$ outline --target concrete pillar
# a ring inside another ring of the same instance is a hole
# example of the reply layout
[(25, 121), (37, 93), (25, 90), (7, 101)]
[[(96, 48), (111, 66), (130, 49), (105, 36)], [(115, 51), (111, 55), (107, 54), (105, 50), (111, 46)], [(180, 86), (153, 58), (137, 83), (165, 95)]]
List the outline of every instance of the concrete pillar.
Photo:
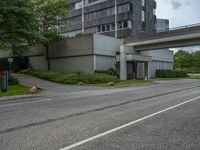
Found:
[(125, 50), (125, 45), (121, 45), (120, 48), (120, 79), (123, 80), (127, 80), (127, 56)]
[(145, 71), (145, 80), (148, 80), (149, 78), (149, 65), (148, 64), (150, 63), (146, 62), (145, 63), (144, 67)]

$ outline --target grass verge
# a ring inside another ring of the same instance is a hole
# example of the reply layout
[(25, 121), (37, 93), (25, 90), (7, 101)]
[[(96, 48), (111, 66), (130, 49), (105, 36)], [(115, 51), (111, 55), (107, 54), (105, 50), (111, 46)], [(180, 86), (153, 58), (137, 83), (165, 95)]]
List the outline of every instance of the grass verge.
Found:
[(161, 80), (162, 81), (168, 81), (175, 80), (186, 79), (188, 78), (152, 78), (151, 80), (157, 81)]
[[(115, 83), (115, 87), (124, 87), (134, 85), (144, 84), (148, 83), (152, 83), (154, 81), (150, 80), (119, 80), (119, 82), (117, 83)], [(104, 83), (102, 84), (86, 84), (89, 86), (95, 86), (104, 87), (108, 85)]]
[(18, 95), (27, 94), (29, 90), (29, 88), (21, 85), (11, 85), (8, 87), (8, 91), (6, 92), (0, 92), (0, 97), (5, 96), (11, 96)]
[(75, 72), (59, 72), (51, 71), (33, 70), (25, 70), (20, 72), (23, 73), (35, 76), (40, 78), (43, 79), (59, 83), (66, 84), (79, 84), (77, 83), (82, 82), (85, 84), (99, 84), (111, 82), (115, 82), (115, 83), (119, 82), (119, 78), (118, 80), (115, 76), (105, 74), (93, 73)]
[(187, 78), (189, 79), (200, 79), (200, 76), (191, 76), (189, 77)]

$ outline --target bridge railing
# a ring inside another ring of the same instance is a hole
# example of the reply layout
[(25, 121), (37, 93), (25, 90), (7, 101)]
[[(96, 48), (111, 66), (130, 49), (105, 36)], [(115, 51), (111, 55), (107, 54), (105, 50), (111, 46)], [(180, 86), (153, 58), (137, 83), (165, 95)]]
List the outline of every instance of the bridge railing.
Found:
[(169, 29), (159, 30), (155, 31), (158, 33), (162, 32), (171, 31), (183, 29), (187, 29), (188, 28), (200, 26), (200, 23), (196, 23), (198, 24), (194, 24), (182, 26), (170, 28)]

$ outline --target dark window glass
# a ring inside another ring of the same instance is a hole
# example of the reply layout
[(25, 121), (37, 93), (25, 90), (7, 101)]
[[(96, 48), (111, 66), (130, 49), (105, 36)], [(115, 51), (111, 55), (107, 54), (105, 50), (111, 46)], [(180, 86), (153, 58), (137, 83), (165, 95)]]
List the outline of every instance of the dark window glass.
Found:
[(122, 29), (123, 27), (123, 26), (122, 22), (118, 22), (118, 29)]
[(124, 21), (124, 28), (128, 28), (128, 21)]
[(109, 24), (107, 25), (106, 26), (106, 31), (110, 31), (110, 24)]
[(101, 26), (97, 26), (97, 32), (101, 32)]
[(102, 32), (103, 32), (107, 31), (105, 29), (105, 25), (102, 25)]
[(111, 30), (115, 30), (115, 24), (113, 22), (111, 25)]

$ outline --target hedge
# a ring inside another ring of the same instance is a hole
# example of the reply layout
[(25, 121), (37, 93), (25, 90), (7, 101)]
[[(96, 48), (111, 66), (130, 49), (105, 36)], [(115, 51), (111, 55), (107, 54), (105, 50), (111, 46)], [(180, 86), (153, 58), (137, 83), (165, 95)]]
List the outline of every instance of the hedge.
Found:
[(80, 82), (82, 82), (88, 84), (95, 84), (102, 83), (115, 82), (115, 83), (119, 82), (119, 78), (118, 80), (115, 76), (104, 74), (94, 73), (76, 72), (59, 72), (51, 71), (33, 70), (25, 70), (20, 72), (23, 73), (31, 75), (44, 79), (52, 81), (59, 83), (68, 84), (76, 84)]
[(182, 70), (156, 70), (156, 77), (159, 78), (182, 78), (187, 77), (187, 72)]
[(116, 69), (112, 68), (111, 68), (107, 70), (95, 70), (95, 73), (104, 74), (106, 74), (116, 76), (117, 74)]

